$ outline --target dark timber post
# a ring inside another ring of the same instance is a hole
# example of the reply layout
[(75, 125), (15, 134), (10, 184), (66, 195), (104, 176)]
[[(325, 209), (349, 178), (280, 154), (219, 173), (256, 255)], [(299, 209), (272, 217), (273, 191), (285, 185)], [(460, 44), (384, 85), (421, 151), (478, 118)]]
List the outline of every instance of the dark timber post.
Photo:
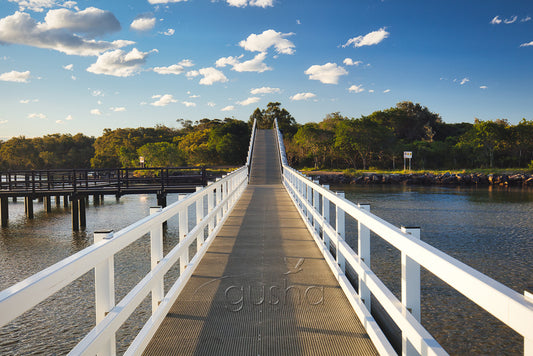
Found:
[(79, 231), (79, 216), (78, 207), (79, 209), (78, 201), (78, 197), (73, 195), (71, 197), (70, 195), (71, 204), (71, 208), (72, 226), (72, 230), (75, 231)]
[(44, 209), (46, 213), (50, 213), (52, 209), (51, 208), (51, 196), (44, 196), (43, 199), (43, 203)]
[(25, 199), (25, 210), (26, 216), (28, 219), (32, 219), (34, 218), (33, 205), (33, 197), (31, 196), (26, 196)]
[(6, 227), (8, 224), (8, 198), (7, 196), (5, 197), (1, 197), (0, 200), (0, 218), (1, 224), (0, 224), (2, 227)]
[(85, 228), (86, 226), (86, 198), (88, 198), (84, 196), (78, 199), (79, 208), (78, 211), (79, 215), (78, 220), (79, 218), (79, 225), (81, 228)]

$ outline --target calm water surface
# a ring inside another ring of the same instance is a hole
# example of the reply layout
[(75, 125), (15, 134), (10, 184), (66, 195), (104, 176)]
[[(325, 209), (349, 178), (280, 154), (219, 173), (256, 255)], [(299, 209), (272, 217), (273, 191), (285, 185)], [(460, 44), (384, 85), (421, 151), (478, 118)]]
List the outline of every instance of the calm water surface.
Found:
[[(533, 190), (406, 187), (377, 186), (373, 187), (336, 186), (334, 190), (345, 190), (348, 200), (370, 203), (372, 212), (396, 225), (416, 225), (421, 227), (423, 240), (521, 293), (533, 280)], [(51, 214), (45, 214), (39, 204), (35, 203), (35, 219), (27, 220), (24, 216), (24, 202), (10, 203), (10, 227), (0, 229), (0, 291), (20, 281), (93, 243), (92, 236), (95, 230), (112, 228), (115, 232), (149, 214), (149, 206), (156, 205), (155, 196), (124, 196), (118, 202), (108, 196), (102, 205), (94, 206), (91, 202), (87, 210), (87, 230), (73, 234), (70, 225), (70, 214), (62, 207), (55, 207)], [(0, 329), (0, 355), (66, 354), (94, 325), (94, 288), (93, 273), (88, 273), (74, 283), (6, 326)], [(450, 354), (521, 354), (523, 345), (521, 337), (427, 272), (422, 270), (422, 322)], [(145, 252), (150, 244), (147, 238), (143, 238), (121, 253), (115, 259), (117, 295), (116, 300), (120, 300), (149, 270), (150, 260)], [(393, 248), (374, 236), (372, 242), (372, 267), (394, 293), (399, 297), (400, 279), (400, 254)], [(118, 351), (122, 352), (151, 313), (148, 299), (117, 334)], [(177, 221), (170, 220), (165, 239), (166, 252), (177, 243)], [(347, 240), (355, 245), (355, 222), (347, 220)], [(169, 280), (176, 279), (178, 271), (171, 271)], [(176, 200), (178, 196), (169, 196), (169, 204)]]
[[(397, 226), (420, 226), (422, 240), (522, 294), (527, 287), (533, 285), (533, 190), (501, 188), (464, 188), (385, 186), (335, 186), (333, 190), (344, 190), (348, 199), (355, 202), (370, 203), (372, 212)], [(504, 355), (523, 354), (523, 338), (422, 268), (422, 323), (447, 351), (453, 354), (463, 354)], [(371, 267), (396, 296), (400, 298), (400, 255), (396, 249), (374, 235), (371, 242)], [(356, 249), (356, 225), (353, 220), (346, 223), (351, 245)]]

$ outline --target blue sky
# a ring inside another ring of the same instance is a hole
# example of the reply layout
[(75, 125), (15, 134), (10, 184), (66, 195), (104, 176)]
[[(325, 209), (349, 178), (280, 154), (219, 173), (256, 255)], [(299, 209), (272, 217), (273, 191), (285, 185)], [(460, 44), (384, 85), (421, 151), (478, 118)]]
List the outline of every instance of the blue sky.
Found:
[(79, 133), (100, 137), (104, 128), (151, 126), (160, 124), (179, 128), (178, 119), (198, 120), (231, 117), (246, 121), (256, 107), (263, 108), (271, 101), (278, 101), (301, 123), (322, 120), (328, 113), (340, 111), (343, 116), (357, 117), (394, 106), (397, 102), (407, 100), (419, 103), (440, 114), (445, 122), (472, 122), (476, 117), (486, 121), (504, 117), (514, 124), (524, 118), (533, 120), (533, 0), (493, 0), (331, 0), (136, 0), (128, 1), (0, 0), (0, 139), (22, 135), (32, 137), (55, 133)]

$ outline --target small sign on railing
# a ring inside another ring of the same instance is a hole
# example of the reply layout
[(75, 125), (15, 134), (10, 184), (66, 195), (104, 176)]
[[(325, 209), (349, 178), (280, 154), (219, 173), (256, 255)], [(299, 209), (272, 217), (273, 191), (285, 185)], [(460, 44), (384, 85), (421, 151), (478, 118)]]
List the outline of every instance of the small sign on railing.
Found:
[(409, 162), (409, 170), (411, 170), (411, 163), (412, 155), (412, 151), (404, 151), (404, 172), (406, 169), (406, 161), (408, 158)]

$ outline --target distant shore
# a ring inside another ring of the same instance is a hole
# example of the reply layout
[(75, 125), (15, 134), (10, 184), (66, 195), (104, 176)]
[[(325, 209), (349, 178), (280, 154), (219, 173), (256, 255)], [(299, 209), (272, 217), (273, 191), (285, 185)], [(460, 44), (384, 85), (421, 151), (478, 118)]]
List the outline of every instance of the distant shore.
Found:
[(498, 173), (489, 174), (481, 173), (452, 173), (448, 172), (439, 174), (431, 173), (376, 173), (368, 172), (357, 175), (346, 174), (341, 172), (315, 171), (302, 171), (302, 173), (314, 179), (318, 179), (321, 184), (328, 184), (332, 185), (341, 184), (356, 184), (367, 185), (374, 184), (419, 185), (466, 186), (504, 186), (533, 187), (533, 174), (529, 173), (510, 173), (512, 174)]

